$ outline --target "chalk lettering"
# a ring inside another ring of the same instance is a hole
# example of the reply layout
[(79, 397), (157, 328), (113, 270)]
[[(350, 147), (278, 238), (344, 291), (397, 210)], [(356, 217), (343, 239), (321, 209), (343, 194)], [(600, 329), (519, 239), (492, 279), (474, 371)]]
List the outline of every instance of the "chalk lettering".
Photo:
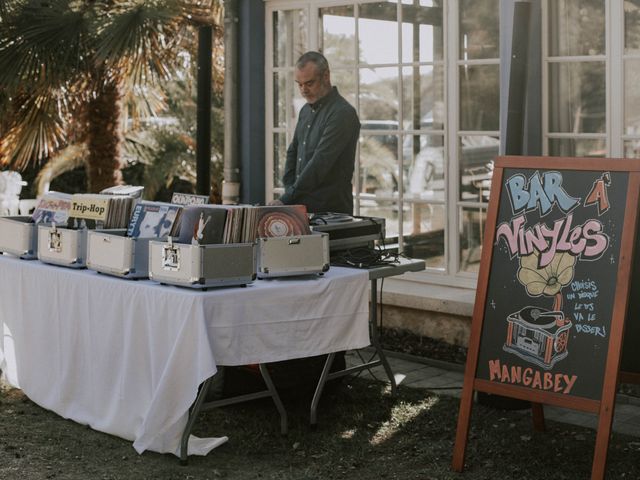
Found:
[(524, 175), (520, 174), (515, 174), (507, 180), (506, 185), (514, 214), (524, 211), (529, 211), (539, 208), (541, 216), (546, 215), (551, 209), (554, 204), (557, 204), (563, 212), (567, 213), (579, 204), (579, 199), (570, 196), (562, 187), (562, 174), (556, 170), (543, 173), (542, 178), (539, 172), (535, 172), (527, 181)]
[(528, 367), (524, 368), (520, 366), (502, 364), (498, 358), (494, 360), (489, 360), (489, 365), (490, 381), (505, 383), (516, 385), (521, 385), (535, 389), (547, 391), (552, 391), (556, 393), (569, 394), (573, 388), (577, 379), (577, 375), (569, 375), (561, 373), (544, 372)]
[(556, 220), (551, 228), (544, 224), (538, 224), (525, 230), (526, 220), (524, 214), (514, 218), (510, 222), (503, 222), (496, 228), (496, 244), (503, 238), (510, 252), (511, 257), (528, 255), (537, 250), (541, 252), (539, 260), (539, 268), (544, 267), (549, 264), (557, 252), (569, 252), (575, 256), (579, 256), (584, 260), (595, 260), (600, 258), (609, 245), (609, 236), (603, 232), (603, 225), (597, 220), (588, 220), (582, 225), (572, 226), (573, 218), (572, 214), (568, 214), (566, 217)]

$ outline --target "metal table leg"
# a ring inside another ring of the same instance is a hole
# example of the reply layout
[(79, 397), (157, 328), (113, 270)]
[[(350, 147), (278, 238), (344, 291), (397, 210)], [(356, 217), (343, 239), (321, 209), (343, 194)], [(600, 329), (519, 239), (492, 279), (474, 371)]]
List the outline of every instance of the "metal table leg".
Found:
[[(370, 360), (348, 368), (333, 372), (329, 372), (336, 353), (330, 353), (326, 360), (313, 397), (310, 409), (310, 424), (314, 427), (317, 423), (317, 407), (326, 382), (352, 373), (356, 373), (366, 369), (370, 370), (378, 365), (382, 365), (389, 380), (391, 385), (391, 392), (394, 396), (397, 391), (397, 384), (393, 373), (379, 341), (379, 333), (377, 323), (377, 280), (372, 278), (371, 283), (370, 311), (369, 324), (371, 342), (375, 350), (374, 357)], [(377, 356), (378, 360), (372, 360)]]
[(180, 457), (180, 461), (181, 465), (187, 465), (188, 461), (188, 443), (191, 432), (197, 418), (200, 412), (224, 406), (262, 398), (271, 397), (280, 415), (280, 420), (281, 434), (285, 436), (288, 432), (288, 420), (286, 411), (268, 371), (264, 364), (259, 364), (259, 369), (267, 389), (261, 391), (208, 402), (205, 402), (206, 395), (213, 378), (213, 376), (203, 382), (197, 397), (189, 412), (189, 417), (181, 438)]

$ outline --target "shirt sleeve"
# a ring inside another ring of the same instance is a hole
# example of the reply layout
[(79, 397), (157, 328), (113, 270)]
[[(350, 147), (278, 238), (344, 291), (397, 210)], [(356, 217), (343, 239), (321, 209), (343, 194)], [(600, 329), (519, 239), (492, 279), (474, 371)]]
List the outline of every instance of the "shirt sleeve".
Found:
[[(321, 137), (311, 158), (297, 179), (290, 187), (285, 181), (285, 194), (280, 198), (285, 203), (293, 203), (297, 194), (314, 191), (322, 182), (331, 170), (343, 151), (359, 130), (360, 125), (354, 110), (344, 108), (336, 111), (329, 117)], [(295, 179), (295, 164), (297, 147), (293, 154), (293, 175)], [(287, 168), (290, 160), (288, 150), (287, 155)], [(289, 172), (285, 167), (285, 178)]]

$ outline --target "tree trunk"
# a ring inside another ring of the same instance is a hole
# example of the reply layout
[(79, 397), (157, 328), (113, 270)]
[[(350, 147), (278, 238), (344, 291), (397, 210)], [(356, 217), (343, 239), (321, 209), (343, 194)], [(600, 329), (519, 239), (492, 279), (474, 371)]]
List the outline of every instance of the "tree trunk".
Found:
[(87, 172), (88, 188), (90, 192), (98, 192), (108, 187), (121, 184), (122, 180), (121, 146), (122, 142), (121, 123), (121, 94), (118, 85), (111, 81), (105, 81), (96, 88), (96, 96), (89, 101), (88, 108), (87, 144), (89, 152), (87, 163)]

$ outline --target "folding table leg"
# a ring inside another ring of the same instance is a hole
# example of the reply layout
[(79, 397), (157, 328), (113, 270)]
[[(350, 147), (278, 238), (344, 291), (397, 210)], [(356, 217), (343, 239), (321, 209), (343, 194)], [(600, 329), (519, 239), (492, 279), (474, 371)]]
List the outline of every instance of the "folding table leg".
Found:
[(213, 376), (203, 382), (195, 402), (189, 412), (189, 417), (181, 438), (180, 457), (180, 465), (187, 465), (188, 461), (188, 443), (191, 432), (205, 399), (211, 382), (212, 382)]
[(277, 409), (280, 414), (281, 424), (281, 434), (285, 436), (288, 432), (288, 427), (287, 414), (277, 391), (268, 371), (268, 370), (264, 364), (259, 364), (259, 368), (268, 390), (275, 404)]
[(395, 378), (379, 340), (379, 334), (377, 322), (377, 280), (372, 278), (371, 282), (370, 311), (371, 311), (370, 318), (370, 326), (371, 340), (372, 344), (390, 382), (392, 395), (395, 395), (397, 391), (397, 386)]
[(335, 356), (335, 352), (331, 352), (327, 357), (319, 380), (312, 400), (310, 411), (310, 424), (314, 427), (317, 423), (317, 409), (320, 398), (329, 373), (331, 367)]

